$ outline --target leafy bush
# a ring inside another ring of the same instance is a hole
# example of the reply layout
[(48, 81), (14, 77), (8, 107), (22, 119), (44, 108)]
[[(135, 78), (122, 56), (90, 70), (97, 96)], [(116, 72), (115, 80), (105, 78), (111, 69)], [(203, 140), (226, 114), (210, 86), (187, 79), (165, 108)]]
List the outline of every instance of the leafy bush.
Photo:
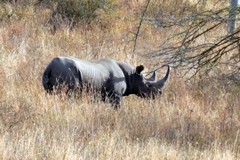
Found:
[(67, 18), (72, 21), (77, 22), (83, 20), (88, 22), (97, 17), (97, 10), (102, 10), (107, 11), (111, 9), (113, 4), (113, 0), (51, 0), (52, 2), (57, 4), (55, 9), (55, 13), (59, 14)]
[(25, 18), (34, 14), (34, 10), (35, 6), (34, 5), (43, 0), (0, 0), (0, 19), (1, 21), (6, 20), (13, 20)]

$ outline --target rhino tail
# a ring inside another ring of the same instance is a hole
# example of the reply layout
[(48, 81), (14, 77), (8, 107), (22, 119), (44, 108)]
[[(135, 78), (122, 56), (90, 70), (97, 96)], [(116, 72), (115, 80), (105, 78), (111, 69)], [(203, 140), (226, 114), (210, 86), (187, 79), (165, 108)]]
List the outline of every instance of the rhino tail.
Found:
[(43, 84), (45, 90), (47, 91), (51, 91), (52, 89), (50, 82), (51, 70), (47, 68), (43, 74), (42, 80), (42, 84)]

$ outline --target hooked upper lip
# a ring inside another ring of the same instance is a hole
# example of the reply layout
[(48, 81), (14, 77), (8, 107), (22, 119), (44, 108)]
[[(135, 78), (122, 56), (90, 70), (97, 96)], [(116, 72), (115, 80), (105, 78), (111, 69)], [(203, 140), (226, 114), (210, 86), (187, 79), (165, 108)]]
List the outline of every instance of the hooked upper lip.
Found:
[(162, 90), (160, 89), (158, 89), (158, 91), (161, 95), (162, 94)]

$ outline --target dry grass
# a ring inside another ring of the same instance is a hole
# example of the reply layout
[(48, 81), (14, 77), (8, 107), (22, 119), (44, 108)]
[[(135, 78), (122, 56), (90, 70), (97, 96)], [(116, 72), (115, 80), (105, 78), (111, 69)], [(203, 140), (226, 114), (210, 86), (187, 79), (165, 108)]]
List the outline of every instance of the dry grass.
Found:
[[(69, 55), (86, 59), (112, 58), (134, 64), (142, 63), (150, 69), (155, 67), (151, 64), (158, 64), (157, 60), (149, 61), (138, 55), (134, 61), (129, 60), (132, 49), (131, 36), (130, 32), (134, 30), (136, 21), (131, 22), (138, 13), (134, 10), (127, 15), (123, 8), (116, 12), (125, 18), (119, 19), (113, 15), (110, 28), (105, 29), (99, 28), (97, 21), (93, 23), (91, 29), (80, 27), (70, 31), (66, 28), (61, 28), (53, 36), (48, 27), (44, 26), (49, 11), (41, 10), (37, 12), (30, 8), (21, 10), (22, 18), (14, 18), (1, 21), (0, 30), (0, 159), (185, 159), (239, 159), (240, 142), (239, 138), (240, 118), (240, 96), (239, 86), (212, 79), (201, 79), (197, 77), (191, 81), (186, 82), (181, 76), (181, 70), (172, 70), (170, 80), (165, 88), (163, 96), (156, 100), (144, 100), (133, 96), (125, 97), (121, 108), (117, 111), (113, 110), (109, 104), (91, 101), (91, 95), (85, 95), (78, 99), (47, 95), (44, 91), (41, 82), (41, 76), (48, 62), (54, 57), (60, 55)], [(144, 53), (157, 47), (162, 38), (166, 36), (166, 32), (162, 33), (149, 27), (144, 27), (142, 34), (138, 42), (138, 53)], [(141, 4), (127, 2), (125, 7), (130, 6), (137, 9)]]

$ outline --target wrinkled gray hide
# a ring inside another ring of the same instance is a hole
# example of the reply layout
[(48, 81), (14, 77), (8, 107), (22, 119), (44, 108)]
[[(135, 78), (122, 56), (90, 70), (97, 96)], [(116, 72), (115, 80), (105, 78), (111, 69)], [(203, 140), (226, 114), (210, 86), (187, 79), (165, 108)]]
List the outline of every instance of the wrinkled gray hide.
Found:
[(156, 73), (154, 72), (152, 76), (148, 79), (144, 77), (141, 73), (144, 68), (142, 65), (135, 67), (133, 67), (125, 63), (124, 63), (109, 59), (105, 59), (99, 60), (95, 62), (77, 59), (72, 57), (55, 57), (49, 64), (43, 74), (42, 82), (45, 90), (51, 93), (55, 88), (59, 90), (64, 86), (67, 88), (67, 92), (78, 88), (80, 92), (83, 86), (87, 86), (88, 89), (92, 89), (101, 93), (103, 102), (107, 99), (116, 107), (120, 107), (120, 101), (121, 97), (126, 96), (132, 94), (145, 98), (145, 97), (154, 98), (156, 94), (161, 94), (161, 90), (168, 78), (169, 74), (169, 66), (166, 74), (161, 80), (156, 80)]

